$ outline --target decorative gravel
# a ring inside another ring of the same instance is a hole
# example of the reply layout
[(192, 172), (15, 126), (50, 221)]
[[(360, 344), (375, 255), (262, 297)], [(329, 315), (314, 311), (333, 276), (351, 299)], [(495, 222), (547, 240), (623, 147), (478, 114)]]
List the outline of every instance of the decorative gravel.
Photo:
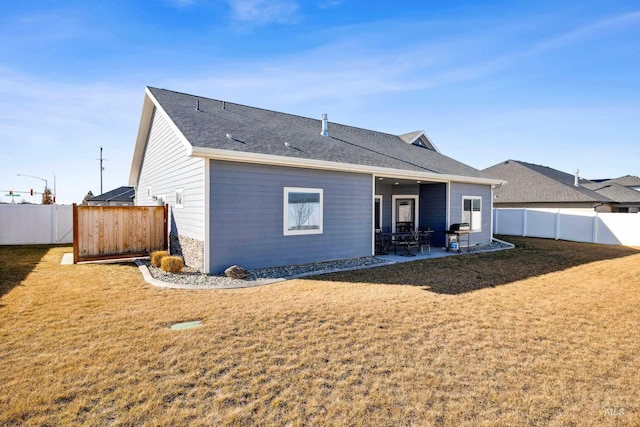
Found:
[[(359, 258), (345, 259), (327, 262), (312, 263), (268, 268), (249, 270), (250, 276), (245, 280), (232, 279), (222, 275), (213, 275), (205, 274), (187, 266), (179, 273), (168, 273), (151, 265), (148, 259), (140, 261), (146, 265), (151, 275), (155, 279), (185, 287), (203, 288), (237, 288), (257, 286), (276, 282), (280, 279), (287, 279), (335, 271), (359, 269), (391, 262), (377, 257), (369, 256)], [(469, 252), (492, 251), (513, 247), (513, 245), (503, 242), (494, 240), (491, 244), (470, 246)], [(463, 247), (464, 253), (467, 249)]]
[[(469, 251), (470, 252), (484, 251), (482, 252), (492, 251), (509, 248), (513, 248), (514, 245), (501, 241), (494, 240), (488, 244), (470, 246)], [(462, 245), (462, 249), (466, 250), (466, 246)]]
[(304, 264), (249, 270), (250, 276), (245, 280), (232, 279), (222, 275), (208, 275), (186, 266), (180, 273), (168, 273), (150, 264), (149, 260), (141, 260), (147, 267), (152, 277), (163, 282), (197, 287), (228, 288), (257, 286), (274, 282), (274, 279), (283, 279), (303, 276), (338, 270), (347, 270), (388, 263), (388, 261), (371, 256), (365, 257), (324, 262)]

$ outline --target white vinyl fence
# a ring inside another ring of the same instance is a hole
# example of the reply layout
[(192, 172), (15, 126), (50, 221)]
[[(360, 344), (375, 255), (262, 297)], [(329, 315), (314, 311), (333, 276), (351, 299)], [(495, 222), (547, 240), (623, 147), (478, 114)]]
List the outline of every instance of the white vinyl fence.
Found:
[(500, 234), (558, 239), (571, 241), (630, 246), (640, 246), (640, 213), (601, 213), (584, 211), (572, 212), (566, 210), (499, 208), (495, 208), (493, 217), (495, 234)]
[(73, 243), (73, 209), (71, 205), (40, 205), (18, 204), (0, 204), (0, 245), (45, 244)]

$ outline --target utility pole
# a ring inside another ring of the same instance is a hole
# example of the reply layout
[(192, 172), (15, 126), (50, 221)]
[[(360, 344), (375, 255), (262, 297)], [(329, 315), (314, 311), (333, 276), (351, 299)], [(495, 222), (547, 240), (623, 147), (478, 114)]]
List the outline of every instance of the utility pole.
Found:
[(99, 157), (100, 165), (100, 194), (103, 194), (103, 173), (104, 169), (103, 165), (103, 161), (105, 161), (108, 159), (103, 159), (102, 155), (103, 149), (102, 145), (101, 147), (100, 145), (100, 159)]

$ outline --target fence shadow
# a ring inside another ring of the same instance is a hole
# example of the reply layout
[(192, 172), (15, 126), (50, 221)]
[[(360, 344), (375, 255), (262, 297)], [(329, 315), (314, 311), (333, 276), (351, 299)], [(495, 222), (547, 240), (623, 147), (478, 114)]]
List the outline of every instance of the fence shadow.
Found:
[[(8, 246), (0, 246), (0, 298), (17, 286), (19, 286), (22, 282), (35, 267), (47, 252), (51, 249), (51, 245), (23, 245), (17, 246), (12, 245)], [(0, 299), (0, 308), (3, 305)]]
[(367, 269), (332, 273), (305, 278), (308, 280), (417, 286), (431, 292), (450, 295), (457, 295), (482, 289), (499, 286), (521, 280), (593, 262), (624, 257), (640, 253), (638, 249), (630, 247), (559, 241), (547, 239), (500, 236), (501, 239), (514, 243), (517, 248), (497, 252), (472, 254), (433, 259), (428, 259)]

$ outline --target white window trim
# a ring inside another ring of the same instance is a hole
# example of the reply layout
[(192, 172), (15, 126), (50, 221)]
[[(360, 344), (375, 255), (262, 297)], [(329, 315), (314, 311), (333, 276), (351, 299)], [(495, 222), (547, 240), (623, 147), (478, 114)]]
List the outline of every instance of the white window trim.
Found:
[(374, 195), (374, 216), (373, 214), (374, 227), (374, 229), (376, 225), (375, 222), (375, 201), (379, 199), (379, 212), (380, 224), (380, 228), (382, 228), (383, 220), (383, 196), (381, 195)]
[[(287, 236), (300, 235), (306, 235), (323, 234), (323, 212), (324, 208), (323, 199), (323, 189), (319, 188), (284, 187), (283, 194), (283, 235)], [(289, 218), (289, 213), (288, 196), (290, 192), (307, 193), (319, 193), (319, 201), (320, 205), (319, 214), (319, 229), (299, 230), (288, 230)]]
[(414, 199), (414, 229), (417, 230), (419, 222), (419, 195), (392, 195), (392, 232), (395, 233), (396, 231), (396, 199)]
[[(184, 206), (184, 188), (179, 188), (175, 190), (175, 208), (183, 208)], [(178, 203), (178, 194), (182, 194), (181, 195), (180, 199), (181, 203)]]
[[(483, 205), (483, 201), (481, 196), (469, 196), (464, 195), (462, 196), (461, 217), (461, 221), (465, 220), (464, 219), (464, 204), (465, 200), (480, 200), (480, 221), (479, 228), (477, 229), (470, 229), (471, 234), (472, 233), (478, 233), (482, 232), (482, 219)], [(471, 216), (473, 216), (473, 201), (472, 203), (472, 207)], [(474, 226), (470, 223), (470, 227)]]

